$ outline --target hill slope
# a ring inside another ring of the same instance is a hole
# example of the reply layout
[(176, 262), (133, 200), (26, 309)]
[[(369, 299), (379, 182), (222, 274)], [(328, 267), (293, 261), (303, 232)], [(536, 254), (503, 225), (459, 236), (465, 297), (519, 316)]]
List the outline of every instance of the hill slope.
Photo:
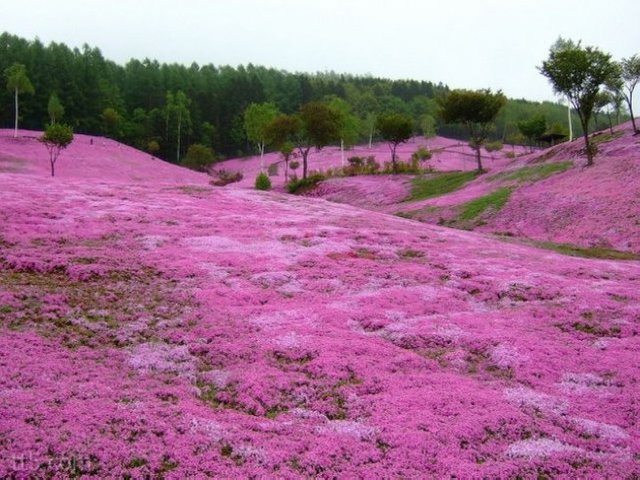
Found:
[[(28, 158), (20, 172), (0, 174), (0, 475), (223, 477), (408, 477), (440, 476), (512, 478), (517, 476), (628, 477), (640, 475), (639, 383), (640, 263), (576, 259), (519, 245), (506, 244), (477, 233), (442, 228), (325, 201), (247, 190), (153, 181), (126, 183), (96, 156), (104, 169), (95, 177), (78, 169), (76, 177), (50, 179)], [(131, 170), (132, 178), (145, 177), (156, 163), (150, 159)]]
[[(520, 156), (516, 159), (491, 162), (484, 161), (490, 173), (467, 183), (460, 189), (447, 194), (424, 200), (409, 201), (412, 185), (411, 179), (406, 177), (379, 180), (375, 177), (333, 178), (320, 185), (312, 195), (343, 203), (347, 203), (374, 210), (401, 214), (406, 217), (430, 223), (436, 223), (535, 240), (574, 244), (583, 247), (601, 247), (630, 252), (640, 253), (640, 137), (632, 135), (631, 126), (627, 123), (616, 128), (613, 135), (608, 132), (601, 132), (592, 136), (601, 149), (593, 168), (584, 168), (585, 161), (581, 153), (582, 143), (580, 139), (539, 152)], [(489, 207), (471, 218), (463, 212), (478, 198), (480, 205), (485, 198)], [(504, 206), (491, 208), (490, 196), (503, 189), (506, 199)], [(441, 170), (449, 170), (448, 165), (435, 165)]]

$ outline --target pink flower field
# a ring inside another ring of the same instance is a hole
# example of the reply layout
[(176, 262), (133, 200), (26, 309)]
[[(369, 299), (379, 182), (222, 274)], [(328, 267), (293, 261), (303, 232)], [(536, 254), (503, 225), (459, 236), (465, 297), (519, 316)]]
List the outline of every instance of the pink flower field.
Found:
[[(349, 205), (234, 186), (210, 187), (206, 175), (190, 172), (111, 141), (81, 136), (60, 156), (54, 179), (49, 176), (46, 150), (27, 131), (16, 141), (7, 130), (0, 133), (0, 478), (209, 478), (638, 478), (640, 474), (640, 262), (583, 259), (498, 240), (484, 233), (449, 229)], [(547, 198), (558, 198), (570, 187), (569, 171), (549, 178)], [(599, 156), (593, 171), (585, 171), (582, 186), (611, 199), (616, 192), (600, 192)], [(520, 202), (504, 210), (514, 226)], [(544, 196), (543, 183), (534, 183), (530, 195)], [(397, 184), (388, 184), (393, 199), (401, 199)]]
[[(404, 176), (391, 177), (385, 176), (332, 178), (322, 183), (311, 195), (340, 203), (346, 203), (373, 210), (400, 214), (428, 223), (458, 224), (464, 228), (534, 240), (573, 244), (587, 248), (601, 247), (640, 254), (640, 137), (632, 135), (631, 122), (615, 127), (613, 135), (604, 130), (593, 135), (594, 142), (598, 144), (599, 152), (593, 168), (585, 168), (586, 161), (581, 150), (584, 145), (581, 139), (545, 150), (529, 153), (520, 149), (513, 150), (519, 155), (514, 159), (505, 158), (505, 153), (513, 151), (511, 145), (491, 156), (484, 152), (483, 164), (489, 172), (454, 192), (426, 200), (406, 201), (411, 191), (411, 178)], [(498, 212), (490, 210), (475, 222), (456, 222), (456, 218), (467, 203), (490, 194), (501, 188), (508, 188), (512, 190), (506, 206)], [(468, 147), (457, 146), (450, 143), (427, 163), (438, 171), (471, 171), (476, 165)], [(546, 178), (512, 178), (528, 170), (533, 173), (537, 168), (566, 164), (567, 171), (560, 171)], [(404, 145), (405, 160), (416, 146)], [(446, 138), (425, 141), (427, 145), (434, 140), (446, 146)]]

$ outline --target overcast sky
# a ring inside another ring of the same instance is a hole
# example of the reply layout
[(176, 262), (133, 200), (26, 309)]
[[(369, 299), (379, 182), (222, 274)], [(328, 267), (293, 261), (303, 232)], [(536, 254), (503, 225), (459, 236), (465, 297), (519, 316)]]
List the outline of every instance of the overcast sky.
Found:
[(131, 58), (150, 58), (165, 62), (234, 65), (251, 63), (293, 71), (313, 72), (331, 70), (339, 72), (442, 82), (453, 88), (484, 88), (501, 89), (510, 97), (537, 100), (555, 100), (551, 88), (536, 69), (546, 57), (550, 45), (560, 36), (598, 47), (619, 59), (640, 52), (640, 0), (317, 0), (114, 0), (97, 2), (92, 0), (30, 0), (24, 3), (10, 3), (0, 17), (0, 30), (31, 39), (61, 42), (73, 47), (86, 43), (101, 50), (105, 57), (123, 64)]

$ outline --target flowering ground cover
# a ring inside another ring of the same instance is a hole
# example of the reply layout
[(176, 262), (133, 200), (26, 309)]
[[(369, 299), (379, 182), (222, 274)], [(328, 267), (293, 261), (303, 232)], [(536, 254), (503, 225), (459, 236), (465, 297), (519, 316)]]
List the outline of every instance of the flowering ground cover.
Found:
[[(333, 178), (319, 185), (314, 195), (333, 201), (350, 204), (426, 222), (538, 241), (574, 245), (585, 248), (604, 248), (640, 254), (640, 138), (633, 135), (629, 122), (614, 129), (614, 134), (604, 131), (593, 135), (594, 144), (598, 144), (599, 154), (593, 167), (586, 168), (581, 139), (542, 151), (521, 154), (516, 159), (483, 160), (489, 172), (447, 194), (421, 200), (411, 200), (412, 180), (405, 176), (389, 179)], [(507, 200), (500, 209), (488, 208), (473, 218), (466, 218), (464, 212), (475, 202), (503, 193), (507, 187), (510, 193)], [(441, 163), (432, 163), (439, 171), (472, 169), (451, 168), (459, 157), (451, 147), (443, 155)]]
[[(108, 147), (74, 164), (73, 146), (61, 156), (59, 176), (48, 178), (45, 153), (20, 149), (0, 135), (0, 206), (0, 477), (225, 478), (450, 478), (636, 478), (640, 473), (640, 366), (640, 262), (582, 259), (499, 241), (483, 234), (443, 228), (323, 200), (238, 188), (208, 186), (206, 177), (163, 164), (137, 153), (116, 157)], [(121, 163), (133, 165), (124, 174)]]

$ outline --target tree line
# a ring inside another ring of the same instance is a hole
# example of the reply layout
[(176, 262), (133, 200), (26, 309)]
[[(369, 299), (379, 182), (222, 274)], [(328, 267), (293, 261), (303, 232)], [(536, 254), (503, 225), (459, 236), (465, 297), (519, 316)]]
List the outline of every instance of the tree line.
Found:
[[(29, 85), (0, 91), (0, 126), (13, 126), (19, 96), (19, 115), (21, 128), (41, 130), (48, 124), (60, 121), (70, 125), (76, 132), (108, 136), (173, 162), (180, 162), (191, 145), (212, 149), (218, 158), (264, 153), (265, 143), (255, 140), (255, 132), (248, 128), (246, 114), (251, 105), (270, 104), (279, 114), (290, 115), (300, 111), (302, 106), (315, 102), (327, 103), (343, 113), (344, 123), (338, 143), (346, 145), (379, 139), (376, 127), (378, 119), (395, 113), (411, 119), (412, 134), (440, 134), (468, 140), (469, 133), (463, 124), (445, 122), (439, 111), (438, 98), (446, 96), (451, 90), (445, 85), (426, 81), (398, 80), (324, 72), (315, 74), (295, 73), (250, 64), (245, 66), (186, 65), (161, 63), (148, 59), (132, 59), (123, 66), (104, 58), (99, 49), (87, 46), (72, 49), (61, 43), (42, 44), (38, 39), (31, 41), (4, 32), (0, 37), (0, 72), (11, 78), (11, 70), (17, 63)], [(507, 100), (486, 133), (491, 138), (509, 141), (525, 141), (516, 125), (536, 115), (544, 116), (548, 125), (566, 125), (567, 109), (559, 103), (519, 100)], [(580, 124), (578, 113), (572, 112), (576, 125)]]

